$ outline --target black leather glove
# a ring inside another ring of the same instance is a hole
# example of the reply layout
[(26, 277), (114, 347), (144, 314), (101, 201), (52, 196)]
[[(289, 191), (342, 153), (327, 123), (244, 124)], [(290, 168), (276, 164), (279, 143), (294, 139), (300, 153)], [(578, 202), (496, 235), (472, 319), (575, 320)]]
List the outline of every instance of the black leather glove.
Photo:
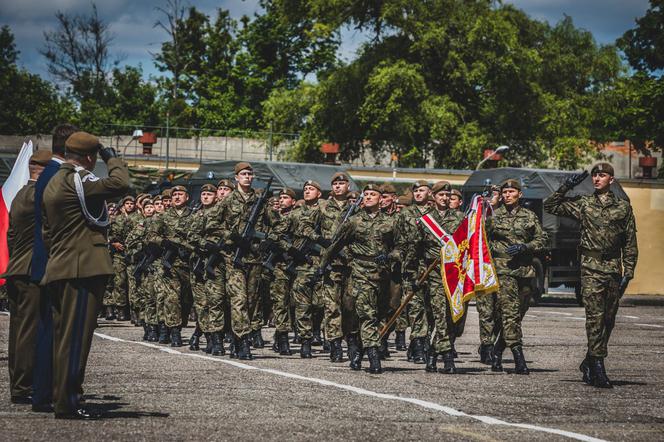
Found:
[(218, 250), (218, 248), (216, 244), (208, 241), (204, 245), (203, 250), (208, 253), (216, 253)]
[(510, 246), (506, 249), (506, 253), (513, 257), (522, 253), (526, 251), (527, 249), (526, 245), (524, 244), (514, 244)]
[(632, 278), (627, 276), (624, 276), (621, 281), (619, 287), (619, 292), (621, 298), (624, 294), (629, 283)]
[(319, 238), (318, 242), (322, 247), (327, 248), (331, 245), (331, 241), (329, 239), (321, 238), (323, 237)]
[(114, 158), (117, 157), (117, 153), (114, 148), (110, 147), (102, 147), (99, 152), (101, 158), (106, 164), (110, 158)]
[(317, 284), (323, 278), (324, 274), (324, 269), (321, 268), (317, 268), (316, 270), (310, 278), (307, 284), (311, 287)]
[(388, 264), (390, 260), (387, 254), (380, 254), (374, 258), (374, 262), (379, 265), (386, 265)]
[(563, 183), (563, 187), (567, 190), (571, 190), (585, 180), (585, 178), (589, 175), (588, 171), (585, 171), (579, 174), (575, 174), (565, 179)]

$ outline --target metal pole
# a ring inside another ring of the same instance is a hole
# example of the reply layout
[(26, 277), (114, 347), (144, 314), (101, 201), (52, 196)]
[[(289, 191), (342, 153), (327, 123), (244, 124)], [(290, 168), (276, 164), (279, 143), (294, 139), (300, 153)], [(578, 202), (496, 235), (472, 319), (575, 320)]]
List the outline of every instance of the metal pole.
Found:
[(269, 160), (272, 161), (273, 159), (273, 138), (272, 140), (273, 132), (273, 122), (272, 120), (270, 125), (269, 142)]
[(169, 167), (169, 153), (170, 145), (169, 147), (170, 142), (169, 125), (169, 121), (170, 111), (167, 111), (166, 130), (166, 164), (165, 168), (168, 169)]

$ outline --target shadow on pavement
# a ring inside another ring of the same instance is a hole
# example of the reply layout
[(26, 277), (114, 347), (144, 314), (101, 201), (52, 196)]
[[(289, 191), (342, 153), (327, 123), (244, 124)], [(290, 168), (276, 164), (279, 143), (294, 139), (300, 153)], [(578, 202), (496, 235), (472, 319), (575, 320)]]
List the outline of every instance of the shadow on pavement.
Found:
[[(86, 405), (102, 413), (102, 420), (121, 418), (151, 418), (158, 417), (165, 418), (171, 415), (167, 413), (135, 411), (122, 411), (123, 408), (129, 405), (129, 403), (123, 402), (121, 397), (113, 395), (107, 395), (99, 396), (92, 394), (90, 395), (85, 395)], [(106, 402), (96, 402), (98, 401), (108, 401)]]

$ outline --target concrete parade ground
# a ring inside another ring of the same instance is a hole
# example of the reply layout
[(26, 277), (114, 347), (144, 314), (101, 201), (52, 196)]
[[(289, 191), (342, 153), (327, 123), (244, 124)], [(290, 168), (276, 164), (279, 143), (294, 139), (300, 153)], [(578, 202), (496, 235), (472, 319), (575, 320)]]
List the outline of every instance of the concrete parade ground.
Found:
[[(492, 441), (539, 440), (630, 440), (664, 440), (664, 306), (630, 302), (620, 308), (606, 363), (608, 375), (616, 387), (609, 391), (583, 385), (578, 367), (585, 351), (584, 311), (569, 299), (548, 300), (530, 309), (524, 321), (524, 350), (531, 372), (530, 376), (514, 375), (510, 351), (505, 351), (505, 373), (493, 373), (479, 362), (477, 312), (471, 305), (465, 333), (457, 342), (459, 375), (427, 374), (422, 366), (406, 362), (406, 352), (394, 352), (383, 364), (386, 373), (379, 375), (350, 371), (347, 362), (333, 365), (318, 346), (312, 360), (301, 360), (295, 344), (293, 357), (278, 356), (270, 350), (273, 328), (263, 328), (263, 336), (268, 342), (263, 350), (253, 350), (255, 360), (242, 361), (141, 341), (143, 330), (126, 323), (100, 320), (92, 346), (84, 387), (87, 404), (105, 411), (105, 419), (90, 422), (54, 420), (53, 415), (32, 413), (29, 406), (9, 403), (7, 359), (8, 315), (0, 314), (0, 421), (2, 441), (35, 440), (152, 440), (360, 440), (364, 441), (405, 440)], [(187, 340), (194, 327), (182, 331)]]

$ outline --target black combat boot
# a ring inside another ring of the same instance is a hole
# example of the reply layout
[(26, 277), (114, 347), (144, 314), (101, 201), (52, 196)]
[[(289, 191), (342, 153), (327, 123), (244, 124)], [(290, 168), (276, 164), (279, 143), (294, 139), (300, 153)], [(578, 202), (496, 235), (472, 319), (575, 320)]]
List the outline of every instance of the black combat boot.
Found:
[(379, 374), (383, 372), (380, 360), (379, 351), (377, 347), (369, 347), (367, 350), (367, 355), (370, 365), (368, 371), (373, 374)]
[(384, 360), (391, 356), (388, 347), (388, 340), (387, 336), (386, 336), (381, 339), (381, 343), (379, 348), (378, 349), (379, 356), (381, 360)]
[(427, 357), (427, 361), (426, 366), (425, 368), (426, 372), (432, 373), (436, 373), (437, 371), (437, 361), (438, 355), (433, 349), (428, 353)]
[(480, 362), (483, 364), (487, 365), (491, 365), (492, 361), (492, 357), (493, 345), (489, 344), (481, 344), (478, 349), (478, 352), (480, 356)]
[(205, 348), (202, 350), (207, 354), (211, 354), (212, 352), (212, 334), (208, 332), (205, 333), (206, 344)]
[(458, 358), (458, 354), (455, 348), (455, 347), (454, 343), (451, 343), (451, 349), (453, 356), (454, 359), (456, 359)]
[(127, 306), (123, 306), (125, 307), (118, 307), (117, 310), (117, 320), (120, 321), (126, 321), (130, 318), (128, 318), (127, 310)]
[(167, 326), (163, 322), (159, 322), (159, 335), (158, 342), (161, 344), (167, 344), (170, 342), (169, 335), (170, 337), (170, 332)]
[(197, 324), (189, 340), (189, 349), (192, 351), (199, 351), (200, 349), (200, 336), (203, 334), (201, 330)]
[(158, 342), (159, 339), (158, 326), (153, 324), (149, 324), (148, 326), (149, 330), (148, 339), (149, 342)]
[(149, 328), (147, 324), (142, 320), (141, 321), (144, 332), (144, 336), (143, 334), (142, 340), (147, 342), (149, 339)]
[(395, 347), (397, 351), (403, 351), (407, 350), (407, 348), (405, 338), (405, 331), (396, 331), (395, 343)]
[(588, 354), (586, 356), (580, 365), (579, 369), (582, 373), (582, 379), (584, 383), (588, 385), (592, 385), (592, 373), (591, 369), (592, 359)]
[(260, 348), (264, 348), (265, 344), (264, 339), (263, 341), (261, 330), (256, 330), (251, 332), (251, 342), (253, 347), (258, 349)]
[(312, 344), (312, 339), (310, 338), (308, 339), (303, 339), (302, 342), (300, 350), (300, 357), (304, 359), (308, 359), (312, 358), (312, 352), (311, 348)]
[(281, 332), (278, 337), (279, 341), (279, 354), (282, 355), (288, 356), (292, 355), (292, 350), (291, 352), (290, 345), (288, 336), (288, 332)]
[(411, 353), (412, 361), (416, 364), (426, 364), (425, 342), (425, 338), (421, 337), (419, 338), (415, 338), (412, 347)]
[(302, 343), (302, 339), (299, 334), (297, 329), (295, 326), (294, 331), (294, 336), (292, 341), (290, 342), (296, 344), (300, 344)]
[(355, 334), (351, 334), (346, 337), (348, 349), (347, 347), (347, 353), (348, 359), (352, 361), (353, 360), (355, 355), (359, 350), (359, 342), (357, 336)]
[(277, 332), (276, 329), (273, 335), (273, 339), (272, 348), (273, 352), (278, 353), (279, 353), (279, 340), (280, 332)]
[(333, 348), (331, 342), (328, 340), (324, 338), (323, 341), (323, 351), (326, 352), (331, 352), (332, 348)]
[(231, 339), (229, 347), (229, 354), (230, 358), (237, 358), (239, 357), (240, 345), (240, 338), (239, 338), (233, 334), (231, 334)]
[(105, 319), (111, 321), (109, 320), (114, 320), (117, 318), (116, 317), (113, 306), (106, 306), (105, 309)]
[(492, 355), (491, 353), (492, 358), (492, 362), (491, 371), (498, 372), (503, 372), (502, 359), (503, 352), (505, 348), (505, 343), (503, 339), (499, 338), (496, 342), (493, 348)]
[(442, 373), (451, 374), (456, 374), (456, 369), (454, 361), (454, 353), (452, 349), (448, 351), (443, 353), (442, 355), (444, 367), (441, 371)]
[(239, 343), (239, 347), (237, 355), (239, 360), (252, 360), (253, 356), (251, 352), (250, 340), (248, 335), (246, 335), (240, 339)]
[(223, 340), (221, 332), (211, 332), (211, 354), (214, 356), (222, 356), (226, 353), (223, 345)]
[(364, 351), (365, 350), (361, 348), (357, 348), (357, 349), (353, 354), (353, 356), (350, 361), (350, 368), (353, 370), (357, 371), (361, 370), (361, 364), (363, 356)]
[(312, 333), (311, 345), (316, 346), (322, 346), (323, 344), (323, 340), (321, 334), (320, 324), (319, 324), (313, 328)]
[(330, 341), (330, 361), (334, 363), (338, 363), (343, 361), (343, 357), (342, 338), (337, 338)]
[(224, 342), (230, 344), (233, 340), (233, 333), (230, 331), (226, 331), (224, 335)]
[(138, 325), (138, 321), (136, 313), (134, 309), (131, 309), (130, 312), (130, 323), (136, 326)]
[(525, 357), (521, 346), (515, 346), (512, 350), (513, 355), (515, 364), (515, 370), (516, 374), (529, 375), (529, 370), (527, 366)]
[(592, 385), (598, 388), (604, 388), (609, 389), (613, 387), (606, 373), (603, 358), (592, 358), (591, 371)]
[(178, 325), (177, 327), (173, 327), (172, 326), (170, 336), (171, 334), (171, 347), (180, 347), (184, 344), (182, 344), (181, 333), (181, 329)]

